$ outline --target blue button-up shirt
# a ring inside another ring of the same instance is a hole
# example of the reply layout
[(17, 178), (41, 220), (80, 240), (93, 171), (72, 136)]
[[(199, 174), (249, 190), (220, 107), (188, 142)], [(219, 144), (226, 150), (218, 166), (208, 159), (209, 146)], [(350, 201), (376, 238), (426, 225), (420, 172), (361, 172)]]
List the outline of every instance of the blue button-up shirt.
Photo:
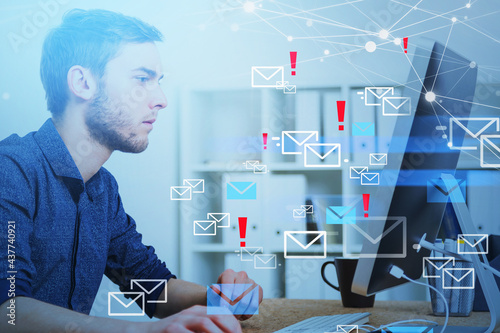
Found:
[[(21, 138), (14, 134), (0, 142), (0, 260), (0, 304), (15, 296), (25, 296), (87, 314), (90, 310), (104, 274), (120, 286), (121, 291), (131, 291), (130, 279), (168, 279), (174, 277), (155, 253), (154, 248), (143, 244), (141, 234), (136, 231), (136, 222), (124, 211), (118, 191), (118, 186), (114, 178), (106, 169), (102, 168), (85, 184), (75, 163), (50, 118), (40, 129)], [(150, 317), (155, 313), (155, 303), (146, 301), (146, 312)], [(145, 297), (150, 300), (157, 300), (162, 290), (158, 289)], [(6, 279), (15, 276), (14, 296), (12, 292), (11, 280)]]

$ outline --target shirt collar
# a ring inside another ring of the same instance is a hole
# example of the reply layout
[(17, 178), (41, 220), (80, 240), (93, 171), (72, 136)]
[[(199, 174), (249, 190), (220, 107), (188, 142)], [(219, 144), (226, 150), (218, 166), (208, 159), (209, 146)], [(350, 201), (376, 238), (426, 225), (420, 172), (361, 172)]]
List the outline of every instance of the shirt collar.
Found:
[(83, 184), (83, 179), (79, 171), (64, 142), (60, 136), (52, 120), (49, 118), (35, 134), (34, 138), (51, 167), (56, 175), (62, 177), (71, 178), (78, 181), (82, 185), (87, 188), (88, 192), (91, 197), (96, 196), (104, 190), (100, 169), (86, 184)]

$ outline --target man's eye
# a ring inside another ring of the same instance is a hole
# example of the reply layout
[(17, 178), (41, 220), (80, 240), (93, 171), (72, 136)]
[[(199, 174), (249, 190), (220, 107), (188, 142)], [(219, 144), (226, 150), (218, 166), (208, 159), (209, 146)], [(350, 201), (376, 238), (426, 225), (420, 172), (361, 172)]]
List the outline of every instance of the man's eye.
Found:
[(142, 83), (144, 83), (148, 81), (150, 79), (147, 77), (136, 77), (136, 79), (137, 79)]

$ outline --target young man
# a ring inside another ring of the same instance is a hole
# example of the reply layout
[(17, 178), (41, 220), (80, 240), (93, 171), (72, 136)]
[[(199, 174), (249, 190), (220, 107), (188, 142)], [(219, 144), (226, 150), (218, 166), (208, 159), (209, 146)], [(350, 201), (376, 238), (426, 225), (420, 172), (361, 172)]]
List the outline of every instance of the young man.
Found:
[[(0, 219), (4, 235), (0, 237), (0, 332), (65, 332), (69, 329), (85, 332), (241, 332), (240, 325), (233, 315), (207, 315), (205, 287), (177, 279), (156, 256), (154, 248), (143, 244), (134, 220), (123, 210), (115, 178), (102, 166), (115, 150), (136, 153), (144, 151), (148, 144), (148, 137), (160, 110), (167, 106), (167, 101), (159, 85), (162, 75), (160, 56), (154, 43), (162, 39), (161, 33), (153, 27), (134, 18), (102, 10), (73, 10), (64, 16), (63, 23), (49, 33), (44, 43), (41, 64), (41, 79), (46, 92), (47, 104), (52, 116), (39, 130), (22, 138), (15, 134), (0, 142)], [(147, 323), (137, 323), (88, 316), (104, 273), (124, 291), (131, 291), (131, 279), (168, 279), (167, 288), (146, 294), (145, 313), (163, 320)], [(218, 283), (233, 284), (254, 284), (245, 272), (226, 271), (219, 276)], [(164, 299), (168, 289), (168, 303), (153, 303), (159, 299)], [(262, 301), (262, 290), (259, 286), (258, 303)], [(239, 320), (251, 316), (238, 316)]]

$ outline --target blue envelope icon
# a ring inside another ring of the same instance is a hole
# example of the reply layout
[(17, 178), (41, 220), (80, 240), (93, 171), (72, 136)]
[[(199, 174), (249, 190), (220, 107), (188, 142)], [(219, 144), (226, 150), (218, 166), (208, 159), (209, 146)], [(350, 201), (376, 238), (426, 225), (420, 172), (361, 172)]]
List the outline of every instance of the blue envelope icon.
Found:
[(383, 329), (382, 332), (391, 333), (433, 333), (433, 328), (431, 327), (425, 326), (427, 327), (419, 326), (404, 326), (392, 327), (392, 326), (385, 329)]
[(436, 179), (432, 179), (427, 182), (427, 202), (432, 203), (446, 203), (452, 198), (451, 193), (456, 190), (460, 190), (462, 193), (462, 197), (464, 201), (460, 201), (465, 203), (466, 193), (466, 181), (463, 179), (457, 179), (458, 184), (453, 187), (448, 191), (443, 180), (440, 178)]
[(356, 222), (356, 211), (355, 206), (329, 206), (326, 211), (326, 224), (343, 224), (345, 223), (350, 224)]
[(256, 186), (256, 182), (228, 182), (227, 185), (227, 200), (255, 200), (257, 196)]
[(379, 173), (362, 173), (361, 176), (361, 185), (379, 185), (380, 180)]
[(352, 124), (352, 135), (357, 136), (374, 136), (375, 134), (375, 126), (373, 122), (356, 122)]
[(258, 314), (259, 298), (259, 289), (258, 285), (254, 283), (255, 284), (214, 284), (207, 287), (207, 314), (227, 314), (227, 309), (233, 314), (247, 314), (249, 315)]

